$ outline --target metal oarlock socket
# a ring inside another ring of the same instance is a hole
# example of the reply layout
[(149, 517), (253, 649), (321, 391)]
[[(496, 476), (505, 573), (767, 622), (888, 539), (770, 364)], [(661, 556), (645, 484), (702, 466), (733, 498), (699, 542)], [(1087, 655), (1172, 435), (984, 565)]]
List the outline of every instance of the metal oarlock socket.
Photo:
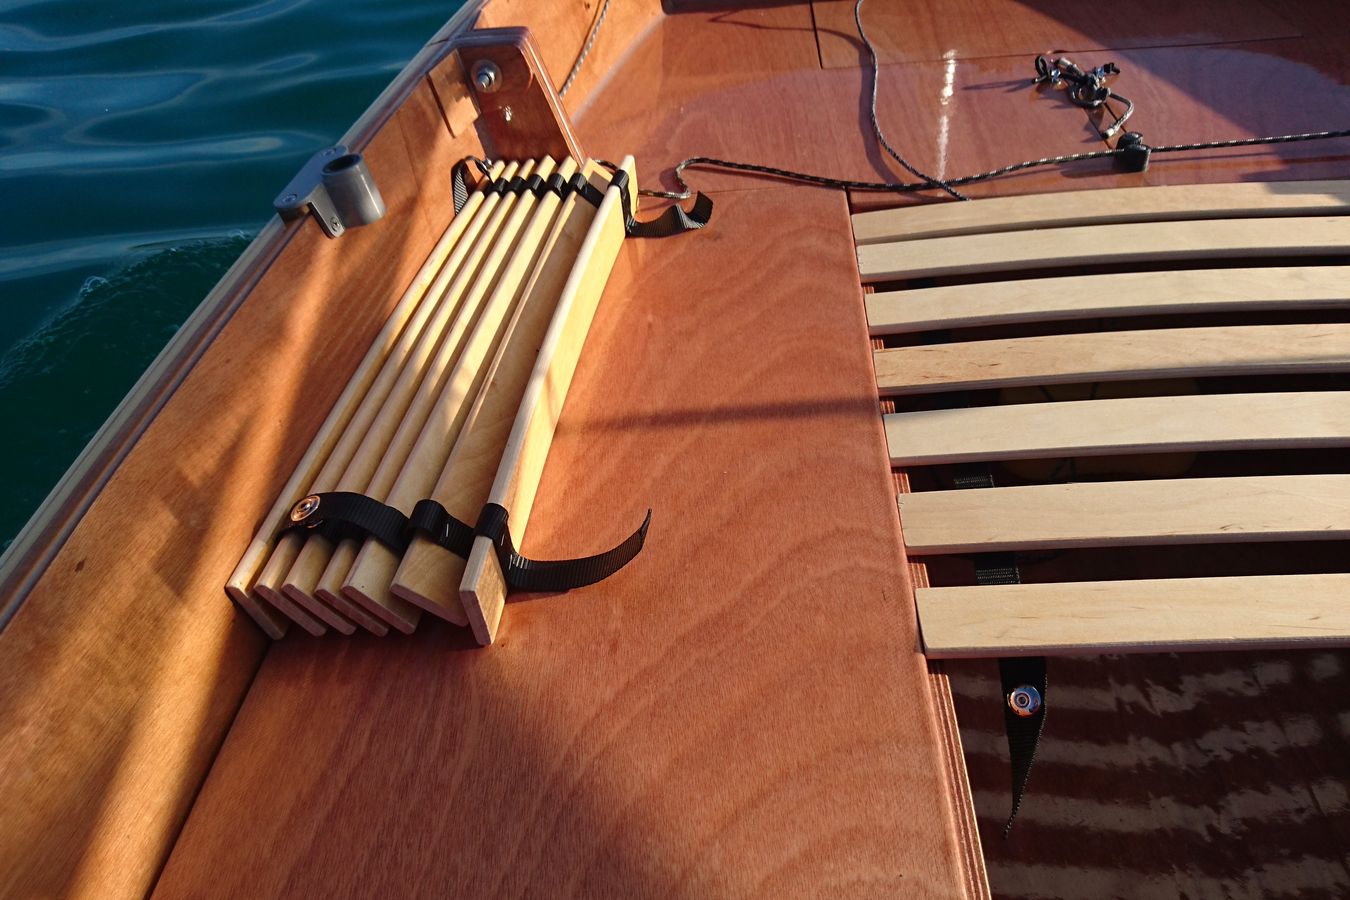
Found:
[(345, 145), (337, 145), (320, 151), (313, 155), (273, 202), (276, 210), (285, 221), (299, 218), (312, 211), (329, 238), (337, 238), (349, 228), (373, 223), (384, 216), (386, 208), (380, 193), (360, 153), (349, 153)]

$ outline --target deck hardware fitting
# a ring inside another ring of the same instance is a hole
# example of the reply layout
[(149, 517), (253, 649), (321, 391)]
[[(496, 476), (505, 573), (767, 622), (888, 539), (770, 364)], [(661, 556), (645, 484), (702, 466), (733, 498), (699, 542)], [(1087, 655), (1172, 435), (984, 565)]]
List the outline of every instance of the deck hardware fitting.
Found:
[(283, 220), (290, 221), (312, 212), (329, 238), (336, 238), (350, 228), (373, 223), (384, 216), (386, 208), (379, 190), (361, 154), (348, 152), (346, 145), (336, 145), (316, 152), (292, 179), (274, 201), (274, 207)]
[(472, 80), (478, 91), (482, 93), (494, 93), (500, 89), (501, 75), (501, 70), (496, 64), (489, 60), (481, 60), (473, 67)]
[(1008, 696), (1008, 706), (1019, 717), (1027, 718), (1033, 716), (1040, 709), (1042, 702), (1040, 694), (1032, 685), (1020, 685), (1011, 691)]

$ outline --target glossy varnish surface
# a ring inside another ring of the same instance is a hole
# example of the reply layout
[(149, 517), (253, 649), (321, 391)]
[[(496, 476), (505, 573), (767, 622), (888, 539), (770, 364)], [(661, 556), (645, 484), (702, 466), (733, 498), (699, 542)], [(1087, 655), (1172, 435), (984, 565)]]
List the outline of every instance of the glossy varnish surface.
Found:
[[(950, 756), (954, 742), (943, 677), (927, 680), (915, 639), (843, 197), (741, 176), (694, 172), (695, 186), (720, 191), (714, 228), (691, 238), (626, 245), (567, 407), (524, 549), (546, 557), (598, 548), (654, 507), (651, 544), (631, 570), (587, 592), (515, 603), (498, 647), (471, 652), (469, 637), (440, 624), (406, 640), (287, 641), (271, 649), (160, 880), (160, 895), (560, 894), (625, 896), (978, 894), (982, 889)], [(252, 297), (144, 439), (149, 455), (123, 466), (100, 505), (167, 497), (144, 524), (169, 587), (107, 601), (121, 583), (71, 551), (42, 586), (49, 611), (153, 629), (161, 636), (111, 682), (95, 644), (62, 661), (33, 631), (6, 678), (6, 702), (35, 711), (11, 746), (65, 758), (12, 830), (33, 842), (5, 860), (12, 884), (36, 894), (95, 884), (101, 896), (145, 891), (262, 651), (246, 623), (231, 621), (218, 587), (256, 521), (224, 517), (187, 552), (173, 530), (226, 502), (212, 492), (226, 482), (266, 505), (295, 458), (237, 451), (228, 399), (268, 422), (269, 447), (302, 445), (341, 384), (305, 356), (252, 355), (257, 340), (315, 340), (302, 326), (325, 310), (262, 305)], [(996, 679), (986, 664), (949, 664), (975, 802), (996, 894), (1011, 896), (1275, 892), (1336, 896), (1347, 892), (1346, 726), (1336, 703), (1350, 685), (1346, 655), (1326, 653), (1065, 662), (1052, 672), (1055, 712), (1017, 829), (1002, 841), (1008, 784)], [(636, 155), (647, 184), (683, 157), (703, 153), (859, 178), (896, 177), (866, 134), (862, 47), (842, 28), (854, 67), (824, 68), (822, 18), (806, 4), (694, 11), (657, 19), (652, 8), (617, 3), (571, 100), (581, 144), (596, 157)], [(1224, 44), (1092, 52), (1079, 62), (1118, 61), (1145, 137), (1157, 143), (1337, 127), (1347, 120), (1346, 20), (1337, 3), (1268, 2), (1210, 27)], [(880, 113), (892, 136), (919, 165), (949, 177), (1021, 159), (1104, 147), (1085, 114), (1054, 93), (1029, 90), (1030, 58), (1016, 46), (1000, 57), (943, 59), (946, 50), (992, 30), (984, 17), (945, 17), (936, 36), (878, 20), (870, 32), (892, 48), (915, 40), (917, 61), (883, 66)], [(1145, 175), (1119, 175), (1103, 162), (972, 186), (972, 196), (1149, 184), (1346, 177), (1346, 146), (1329, 143), (1156, 158)], [(428, 247), (445, 219), (447, 156), (430, 158), (435, 207), (407, 222)], [(94, 508), (70, 545), (122, 553), (103, 539), (129, 520)], [(303, 270), (314, 290), (342, 283), (342, 255), (321, 244)], [(361, 326), (334, 333), (334, 356), (355, 360), (379, 321), (373, 310)], [(73, 693), (97, 678), (119, 707), (113, 718)], [(198, 690), (162, 697), (140, 693), (162, 667), (164, 685), (190, 676)], [(537, 24), (556, 14), (519, 5), (487, 24)], [(396, 273), (362, 270), (381, 284), (408, 280), (422, 256), (410, 251)], [(557, 33), (579, 44), (593, 10), (582, 6)], [(571, 53), (541, 39), (549, 67), (560, 81)], [(1076, 27), (1087, 37), (1124, 26), (1110, 12)], [(1258, 36), (1231, 31), (1270, 11), (1280, 22)], [(71, 693), (52, 702), (29, 686), (45, 675)], [(180, 423), (200, 420), (220, 428), (185, 441)], [(853, 194), (853, 208), (897, 200)]]
[[(675, 241), (626, 242), (583, 353), (536, 501), (523, 550), (548, 559), (604, 545), (654, 508), (647, 550), (619, 576), (570, 596), (517, 598), (492, 649), (470, 650), (470, 637), (436, 622), (408, 639), (281, 643), (269, 655), (159, 885), (163, 897), (213, 890), (231, 894), (657, 896), (961, 895), (969, 883), (939, 731), (905, 576), (842, 193), (783, 190), (716, 196), (720, 228)], [(842, 240), (820, 241), (821, 223)]]

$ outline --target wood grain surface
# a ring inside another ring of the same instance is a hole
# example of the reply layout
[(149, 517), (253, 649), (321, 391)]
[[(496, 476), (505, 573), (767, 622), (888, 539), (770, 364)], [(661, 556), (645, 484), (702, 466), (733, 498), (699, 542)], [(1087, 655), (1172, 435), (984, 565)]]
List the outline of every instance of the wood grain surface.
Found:
[(873, 293), (866, 298), (870, 334), (875, 336), (971, 326), (1123, 316), (1274, 309), (1285, 310), (1332, 308), (1350, 305), (1350, 268), (1343, 266), (1280, 266), (1274, 267), (1112, 273), (957, 285)]
[(852, 219), (855, 241), (860, 245), (911, 239), (1115, 223), (1350, 213), (1350, 180), (1331, 181), (1184, 185), (1063, 192), (986, 199), (980, 202), (935, 204), (918, 208), (869, 211), (855, 214)]
[[(511, 335), (491, 363), (486, 387), (480, 394), (429, 496), (462, 522), (476, 522), (489, 495), (527, 383), (559, 299), (597, 209), (578, 195), (573, 195), (563, 207), (511, 325)], [(390, 589), (397, 596), (457, 625), (469, 625), (458, 593), (466, 562), (419, 533), (413, 538), (397, 568)], [(608, 181), (599, 165), (592, 162), (586, 165), (586, 176), (602, 191)]]
[(907, 550), (918, 555), (1103, 546), (1123, 546), (1264, 541), (1338, 540), (1350, 537), (1350, 474), (1228, 477), (1121, 482), (1050, 484), (971, 490), (942, 490), (902, 495), (898, 501)]
[(1350, 446), (1350, 392), (1329, 391), (1146, 397), (927, 410), (884, 416), (892, 465), (931, 465), (966, 462), (1128, 454)]
[[(622, 194), (617, 185), (608, 187), (569, 272), (522, 395), (520, 405), (489, 493), (489, 501), (505, 508), (516, 543), (526, 536), (532, 507), (568, 393), (599, 302), (625, 238), (626, 213)], [(484, 646), (495, 640), (509, 587), (493, 541), (481, 534), (473, 540), (460, 585), (460, 600), (476, 639)], [(626, 156), (619, 165), (631, 182), (637, 181), (632, 158)]]
[[(1033, 6), (1013, 0), (953, 0), (935, 5), (913, 0), (893, 0), (887, 4), (873, 0), (863, 6), (864, 23), (883, 63), (908, 63), (941, 59), (964, 60), (972, 58), (1015, 55), (1029, 62), (1037, 53), (1066, 53), (1082, 64), (1096, 65), (1095, 57), (1108, 49), (1186, 44), (1211, 44), (1300, 34), (1299, 29), (1261, 3), (1230, 4), (1219, 0), (1200, 0), (1182, 5), (1161, 0), (1136, 0), (1122, 16), (1101, 16), (1098, 10), (1067, 0), (1041, 0)], [(827, 67), (857, 67), (859, 43), (853, 14), (854, 0), (812, 0), (822, 64)]]
[(1138, 580), (919, 589), (917, 593), (926, 654), (939, 658), (1101, 653), (1147, 653), (1224, 649), (1303, 649), (1350, 646), (1350, 606), (1344, 601), (1350, 589), (1350, 573)]
[(1004, 233), (967, 235), (860, 246), (857, 253), (863, 282), (949, 275), (964, 275), (1066, 266), (1217, 259), (1247, 259), (1339, 255), (1350, 253), (1350, 217), (1311, 216), (1282, 219), (1248, 219), (1095, 225)]
[[(291, 242), (165, 403), (109, 480), (0, 638), (0, 794), (7, 798), (0, 822), (0, 893), (7, 896), (142, 897), (150, 890), (263, 654), (264, 637), (225, 601), (220, 588), (343, 386), (333, 367), (353, 369), (449, 219), (449, 192), (420, 190), (475, 144), (453, 145), (425, 86), (386, 122), (364, 151), (390, 211), (386, 219), (330, 242), (311, 221), (296, 222)], [(371, 253), (387, 261), (382, 267), (365, 264)], [(344, 329), (323, 327), (341, 318)]]
[(992, 387), (1245, 374), (1275, 374), (1301, 372), (1342, 372), (1350, 370), (1350, 324), (1315, 324), (1309, 325), (1230, 326), (1058, 335), (887, 349), (874, 352), (878, 388), (884, 397), (977, 387)]
[[(789, 189), (717, 196), (721, 227), (671, 241), (625, 243), (575, 376), (522, 549), (545, 558), (575, 552), (579, 540), (607, 541), (655, 508), (647, 550), (618, 576), (572, 595), (519, 599), (494, 647), (477, 651), (466, 634), (435, 621), (399, 641), (283, 642), (269, 653), (158, 886), (158, 895), (500, 896), (963, 895), (969, 886), (949, 778), (917, 636), (869, 367), (861, 297), (856, 288), (843, 195)], [(726, 295), (763, 301), (727, 304)], [(740, 264), (752, 252), (763, 265)]]

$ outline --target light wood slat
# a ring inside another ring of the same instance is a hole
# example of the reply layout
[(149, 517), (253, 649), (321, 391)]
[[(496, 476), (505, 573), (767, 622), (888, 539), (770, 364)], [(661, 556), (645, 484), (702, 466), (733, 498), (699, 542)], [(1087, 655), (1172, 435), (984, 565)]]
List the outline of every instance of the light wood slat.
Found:
[(904, 543), (913, 555), (1088, 547), (1260, 541), (1331, 540), (1350, 537), (1350, 475), (1265, 476), (1042, 485), (901, 494), (898, 499)]
[(966, 203), (941, 203), (858, 213), (852, 216), (855, 243), (862, 245), (910, 239), (1095, 224), (1350, 213), (1350, 180), (1329, 181), (1182, 185), (1067, 192), (984, 199)]
[(1243, 259), (1341, 254), (1350, 250), (1350, 216), (1217, 220), (1108, 225), (1045, 229), (1002, 234), (980, 234), (868, 245), (857, 247), (861, 279), (865, 283), (930, 276), (965, 275), (1068, 266), (1238, 258)]
[(916, 593), (925, 653), (931, 658), (994, 657), (1026, 655), (1214, 650), (1218, 648), (1291, 649), (1350, 645), (1350, 573), (1144, 580), (919, 589)]
[(1302, 324), (1145, 330), (1045, 336), (875, 350), (873, 363), (881, 396), (895, 396), (964, 389), (1165, 378), (1312, 372), (1338, 372), (1350, 369), (1350, 324)]
[(870, 335), (877, 336), (952, 328), (1117, 316), (1221, 312), (1237, 310), (1333, 308), (1350, 304), (1350, 266), (1310, 266), (1140, 272), (1034, 279), (875, 293), (865, 297)]
[[(625, 237), (622, 205), (618, 190), (609, 188), (588, 231), (555, 308), (555, 312), (539, 348), (487, 499), (506, 508), (513, 538), (521, 547), (554, 433), (601, 295)], [(475, 537), (460, 585), (461, 603), (477, 641), (485, 646), (494, 641), (506, 600), (507, 587), (493, 541), (482, 535)], [(619, 165), (636, 184), (633, 158), (626, 155)]]
[(884, 415), (888, 447), (892, 465), (932, 465), (965, 462), (1128, 454), (1350, 446), (1350, 391), (1148, 397), (950, 409)]

